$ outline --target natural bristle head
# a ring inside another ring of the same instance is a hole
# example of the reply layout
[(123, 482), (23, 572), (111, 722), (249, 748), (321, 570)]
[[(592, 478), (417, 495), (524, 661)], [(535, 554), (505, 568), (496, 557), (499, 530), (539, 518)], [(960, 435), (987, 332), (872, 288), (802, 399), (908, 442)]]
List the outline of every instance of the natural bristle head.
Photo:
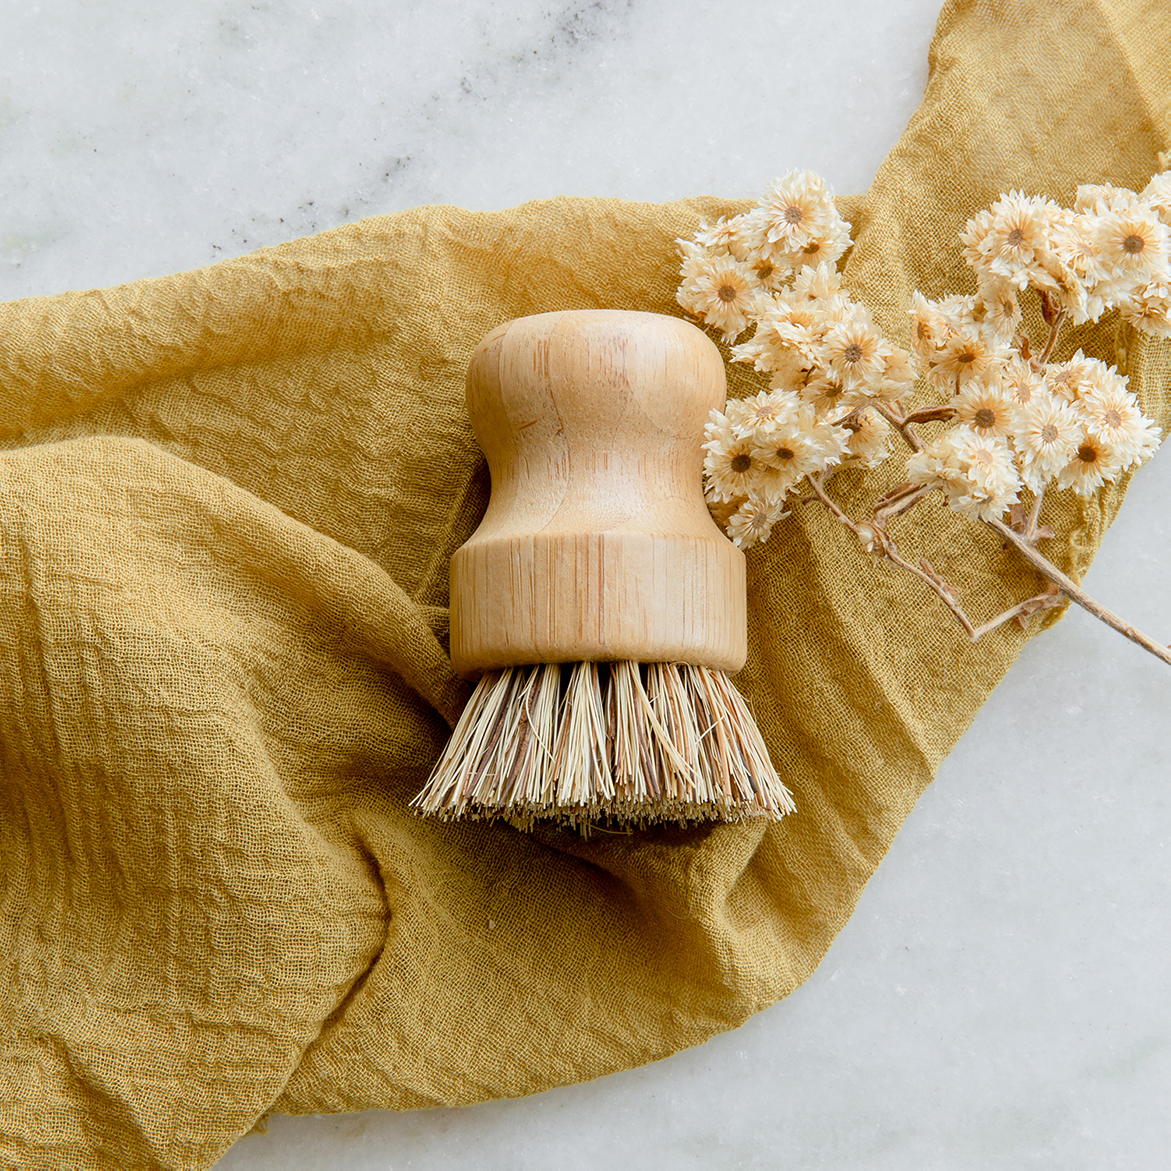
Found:
[(746, 703), (723, 672), (689, 664), (579, 663), (570, 665), (548, 664), (491, 672), (480, 681), (426, 787), (411, 804), (420, 812), (445, 818), (502, 818), (526, 827), (536, 821), (554, 821), (581, 829), (646, 825), (658, 822), (740, 821), (752, 816), (777, 819), (794, 810), (792, 797), (777, 774)]

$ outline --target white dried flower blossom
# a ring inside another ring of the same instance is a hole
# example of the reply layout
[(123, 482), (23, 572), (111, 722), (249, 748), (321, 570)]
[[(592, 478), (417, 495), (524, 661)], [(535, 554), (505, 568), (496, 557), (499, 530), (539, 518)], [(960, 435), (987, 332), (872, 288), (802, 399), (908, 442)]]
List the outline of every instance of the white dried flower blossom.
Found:
[(1001, 389), (1019, 407), (1025, 407), (1036, 403), (1049, 394), (1043, 377), (1033, 368), (1032, 364), (1017, 356), (1012, 356), (1005, 364), (1001, 377)]
[(891, 346), (873, 325), (868, 314), (862, 307), (858, 307), (849, 318), (836, 323), (825, 333), (819, 356), (820, 364), (848, 390), (852, 390), (877, 386), (883, 375), (887, 358), (892, 354)]
[(786, 253), (797, 254), (804, 252), (806, 246), (826, 230), (837, 211), (821, 177), (810, 171), (793, 170), (771, 184), (761, 202), (768, 219), (765, 235), (770, 244), (777, 245)]
[(961, 427), (953, 431), (956, 456), (972, 487), (966, 492), (949, 494), (948, 504), (955, 510), (985, 520), (1001, 516), (1010, 505), (1018, 501), (1021, 483), (1009, 444), (1003, 439), (990, 436), (982, 436)]
[(1138, 200), (1138, 196), (1131, 190), (1103, 184), (1082, 184), (1077, 189), (1073, 209), (1075, 213), (1099, 217), (1112, 212), (1126, 210)]
[(808, 360), (797, 348), (788, 351), (771, 367), (769, 385), (769, 390), (799, 394), (811, 377), (811, 370)]
[(1034, 273), (1033, 282), (1038, 289), (1050, 295), (1060, 308), (1066, 309), (1075, 325), (1098, 319), (1107, 306), (1100, 284), (1107, 272), (1102, 266), (1099, 246), (1096, 239), (1096, 221), (1093, 216), (1076, 214), (1065, 208), (1054, 213), (1051, 229), (1051, 247), (1041, 259), (1039, 269)]
[(714, 225), (702, 222), (694, 237), (695, 242), (710, 251), (727, 253), (739, 260), (748, 259), (749, 247), (745, 235), (744, 217), (737, 216), (730, 219), (721, 216)]
[(724, 341), (731, 342), (745, 330), (760, 297), (760, 287), (750, 266), (727, 255), (698, 255), (685, 258), (681, 270), (682, 282), (677, 294), (677, 301), (684, 309), (720, 330)]
[(774, 526), (778, 520), (788, 515), (779, 499), (771, 500), (748, 495), (729, 516), (724, 523), (730, 539), (739, 548), (746, 550), (767, 540)]
[(849, 230), (850, 225), (839, 216), (832, 220), (826, 229), (812, 239), (793, 260), (793, 267), (824, 264), (835, 265), (850, 247), (852, 242)]
[(1051, 394), (1069, 403), (1075, 403), (1086, 395), (1117, 386), (1122, 382), (1116, 370), (1098, 359), (1087, 357), (1080, 348), (1073, 356), (1063, 363), (1051, 363), (1045, 367), (1045, 383)]
[(767, 372), (791, 364), (792, 351), (796, 350), (801, 356), (807, 368), (813, 364), (821, 328), (822, 315), (814, 306), (794, 302), (790, 296), (783, 294), (759, 303), (756, 329), (749, 339), (732, 347), (732, 359), (738, 362), (751, 362), (758, 371)]
[(875, 409), (867, 407), (859, 411), (850, 432), (847, 442), (847, 454), (859, 460), (865, 468), (875, 467), (889, 456), (888, 442), (892, 429), (885, 419)]
[(869, 310), (863, 305), (850, 299), (844, 294), (823, 300), (804, 302), (815, 309), (818, 314), (818, 327), (822, 337), (835, 325), (852, 319), (860, 313), (869, 321)]
[(815, 266), (805, 265), (795, 274), (791, 295), (794, 301), (831, 302), (843, 295), (841, 277), (835, 267), (826, 263), (821, 263)]
[(957, 427), (946, 432), (907, 460), (907, 473), (909, 482), (943, 490), (950, 508), (978, 519), (990, 519), (1002, 515), (1019, 497), (1020, 480), (1007, 442), (1001, 438), (979, 436), (966, 427)]
[(750, 255), (748, 262), (762, 290), (771, 293), (777, 293), (783, 291), (790, 276), (790, 270), (782, 266), (775, 265), (769, 258), (758, 258)]
[(975, 314), (977, 298), (973, 295), (951, 294), (935, 302), (936, 309), (944, 318), (950, 329), (954, 331), (968, 328), (977, 324)]
[(767, 231), (770, 221), (768, 210), (758, 205), (738, 217), (737, 235), (745, 251), (745, 260), (771, 260), (774, 247), (767, 239)]
[(762, 391), (737, 401), (740, 405), (736, 422), (732, 427), (733, 431), (739, 435), (763, 433), (769, 431), (792, 416), (799, 403), (794, 396), (775, 391)]
[(1012, 432), (1017, 414), (1017, 407), (1000, 386), (973, 380), (951, 403), (956, 409), (956, 420), (981, 437), (1008, 437)]
[(1075, 412), (1063, 401), (1047, 396), (1035, 404), (1023, 409), (1018, 419), (1013, 438), (1020, 453), (1022, 475), (1026, 484), (1035, 491), (1039, 490), (1066, 465), (1080, 441), (1083, 429)]
[(1117, 377), (1115, 385), (1105, 387), (1086, 396), (1079, 404), (1082, 420), (1089, 435), (1101, 438), (1118, 457), (1120, 470), (1125, 470), (1148, 459), (1159, 446), (1161, 429), (1143, 414), (1134, 395), (1127, 389), (1123, 378)]
[(982, 283), (979, 291), (976, 308), (982, 319), (984, 330), (991, 330), (997, 340), (1006, 345), (1012, 342), (1022, 321), (1023, 315), (1015, 286), (999, 277)]
[(917, 290), (912, 293), (912, 302), (907, 314), (912, 318), (911, 339), (915, 353), (923, 360), (929, 361), (947, 341), (953, 329), (952, 323), (936, 302), (930, 300)]
[(994, 216), (991, 209), (982, 209), (968, 220), (964, 228), (958, 236), (963, 246), (962, 253), (965, 262), (978, 273), (987, 272), (986, 242), (993, 229)]
[(739, 437), (752, 429), (744, 426), (750, 408), (747, 399), (728, 399), (722, 412), (712, 409), (709, 417), (710, 421), (705, 425), (705, 440), (709, 442), (720, 438)]
[(1057, 482), (1060, 488), (1072, 488), (1080, 496), (1089, 497), (1106, 482), (1115, 480), (1121, 468), (1121, 459), (1112, 446), (1100, 436), (1084, 431), (1069, 461), (1059, 472)]
[(794, 406), (786, 418), (767, 430), (757, 433), (753, 454), (760, 461), (779, 472), (787, 488), (808, 474), (816, 474), (840, 462), (845, 452), (845, 440), (840, 430), (825, 422), (819, 421), (814, 410), (807, 403)]
[(1142, 332), (1165, 337), (1171, 336), (1171, 279), (1159, 278), (1141, 286), (1137, 286), (1120, 302), (1121, 314), (1126, 321)]
[(1141, 200), (1154, 211), (1165, 224), (1171, 226), (1171, 171), (1164, 171), (1153, 176), (1147, 185), (1140, 194)]
[(754, 454), (754, 439), (751, 432), (737, 435), (730, 424), (724, 423), (703, 445), (707, 452), (704, 463), (707, 494), (711, 500), (728, 501), (735, 497), (760, 491), (771, 472)]
[(831, 372), (825, 371), (810, 379), (800, 391), (801, 398), (812, 406), (821, 418), (838, 418), (866, 402), (867, 396), (864, 388), (849, 389)]
[(911, 483), (948, 492), (952, 490), (962, 492), (966, 487), (967, 479), (956, 458), (953, 430), (947, 430), (908, 458), (906, 464), (907, 479)]
[(743, 215), (743, 235), (751, 257), (770, 263), (781, 273), (788, 274), (823, 263), (833, 266), (850, 245), (849, 224), (841, 217), (824, 182), (811, 172), (793, 171), (774, 182), (764, 197), (762, 205)]
[(874, 396), (889, 402), (895, 402), (905, 397), (913, 391), (917, 373), (912, 355), (906, 350), (896, 346), (890, 346), (891, 352), (886, 356), (883, 372), (879, 382), (872, 392)]
[(971, 381), (995, 382), (999, 380), (999, 373), (1008, 357), (1007, 348), (988, 338), (975, 325), (954, 330), (946, 344), (934, 354), (928, 365), (927, 378), (940, 389), (960, 390)]
[(1000, 197), (987, 212), (970, 222), (961, 239), (968, 245), (965, 255), (976, 271), (985, 281), (997, 275), (1020, 289), (1025, 289), (1041, 267), (1041, 258), (1049, 251), (1052, 214), (1058, 206), (1043, 198), (1014, 191)]
[(1136, 202), (1124, 208), (1110, 211), (1098, 217), (1095, 236), (1102, 265), (1111, 282), (1121, 285), (1124, 292), (1144, 284), (1167, 269), (1168, 239), (1167, 228), (1149, 206)]

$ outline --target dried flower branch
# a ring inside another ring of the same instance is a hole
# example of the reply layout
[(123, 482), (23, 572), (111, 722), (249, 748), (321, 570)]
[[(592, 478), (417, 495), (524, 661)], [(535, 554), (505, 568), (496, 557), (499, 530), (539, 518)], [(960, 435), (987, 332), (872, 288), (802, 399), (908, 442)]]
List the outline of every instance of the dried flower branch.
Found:
[[(823, 180), (803, 170), (777, 180), (753, 210), (700, 228), (692, 240), (678, 240), (682, 263), (678, 302), (732, 345), (732, 358), (768, 376), (768, 388), (713, 413), (706, 433), (705, 490), (714, 515), (744, 550), (766, 540), (794, 502), (819, 502), (872, 553), (916, 577), (939, 597), (973, 642), (1013, 618), (1025, 625), (1034, 614), (1073, 601), (1170, 663), (1171, 653), (1100, 606), (1036, 548), (1054, 532), (1040, 521), (1046, 490), (1070, 490), (1087, 499), (1155, 452), (1162, 432), (1143, 412), (1123, 373), (1078, 350), (1065, 361), (1053, 361), (1064, 326), (1095, 322), (1114, 309), (1127, 328), (1171, 337), (1171, 170), (1155, 176), (1141, 193), (1109, 186), (1082, 186), (1071, 210), (1043, 197), (1011, 191), (969, 221), (960, 236), (965, 259), (975, 272), (977, 293), (931, 300), (916, 291), (909, 306), (911, 351), (893, 343), (843, 288), (835, 265), (852, 241)], [(1048, 579), (1048, 589), (977, 625), (959, 604), (957, 592), (924, 560), (904, 557), (887, 526), (936, 491), (951, 509), (989, 526)], [(881, 497), (866, 520), (853, 519), (828, 491), (829, 479), (844, 466), (875, 467), (891, 457), (890, 440), (896, 433), (907, 447), (904, 482)], [(1038, 342), (1026, 330), (1020, 297), (1031, 290), (1037, 298), (1045, 334)], [(934, 391), (934, 401), (909, 407), (917, 383)]]

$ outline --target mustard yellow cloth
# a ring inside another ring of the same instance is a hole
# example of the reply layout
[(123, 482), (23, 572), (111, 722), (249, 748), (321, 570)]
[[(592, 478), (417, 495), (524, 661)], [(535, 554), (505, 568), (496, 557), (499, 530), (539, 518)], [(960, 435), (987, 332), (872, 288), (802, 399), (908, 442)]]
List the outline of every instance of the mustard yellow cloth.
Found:
[[(630, 837), (431, 823), (407, 812), (466, 695), (445, 658), (447, 561), (484, 509), (488, 483), (461, 402), (465, 360), (481, 335), (511, 316), (596, 305), (676, 313), (673, 238), (737, 204), (706, 198), (661, 205), (562, 198), (489, 215), (438, 206), (377, 218), (176, 277), (0, 305), (0, 1047), (0, 1165), (24, 1168), (206, 1168), (267, 1109), (289, 1112), (406, 1108), (526, 1094), (652, 1060), (734, 1026), (795, 988), (817, 965), (919, 794), (1026, 637), (1007, 627), (972, 649), (918, 583), (870, 562), (820, 509), (799, 510), (750, 561), (750, 661), (739, 679), (801, 810), (783, 824), (654, 829)], [(857, 238), (845, 278), (892, 333), (905, 336), (908, 293), (972, 287), (954, 238), (966, 217), (1012, 186), (1070, 199), (1079, 180), (1142, 186), (1171, 140), (1171, 34), (1160, 2), (985, 3), (949, 4), (939, 20), (926, 99), (865, 198), (844, 201)], [(1038, 581), (984, 531), (932, 505), (899, 531), (991, 612), (1035, 590)], [(1067, 569), (1084, 571), (1126, 484), (1083, 511), (1067, 493), (1053, 501)], [(1171, 422), (1167, 347), (1138, 344), (1129, 351), (1130, 381), (1166, 428)], [(1114, 361), (1115, 320), (1067, 339)], [(886, 469), (842, 483), (861, 509), (896, 473)]]

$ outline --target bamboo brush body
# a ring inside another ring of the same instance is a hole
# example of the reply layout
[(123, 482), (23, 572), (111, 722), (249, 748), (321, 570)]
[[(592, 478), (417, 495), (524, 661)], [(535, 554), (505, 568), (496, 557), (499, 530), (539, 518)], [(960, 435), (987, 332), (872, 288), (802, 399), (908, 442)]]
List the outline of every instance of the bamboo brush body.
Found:
[(443, 816), (502, 816), (521, 821), (547, 817), (575, 823), (781, 816), (793, 808), (747, 708), (724, 673), (740, 670), (746, 658), (745, 558), (712, 521), (702, 495), (703, 431), (711, 409), (725, 405), (725, 374), (720, 352), (700, 331), (679, 319), (648, 313), (588, 310), (543, 314), (506, 323), (483, 338), (468, 367), (467, 400), (473, 428), (489, 464), (493, 491), (483, 522), (451, 561), (451, 654), (455, 671), (479, 684), (416, 808)]

